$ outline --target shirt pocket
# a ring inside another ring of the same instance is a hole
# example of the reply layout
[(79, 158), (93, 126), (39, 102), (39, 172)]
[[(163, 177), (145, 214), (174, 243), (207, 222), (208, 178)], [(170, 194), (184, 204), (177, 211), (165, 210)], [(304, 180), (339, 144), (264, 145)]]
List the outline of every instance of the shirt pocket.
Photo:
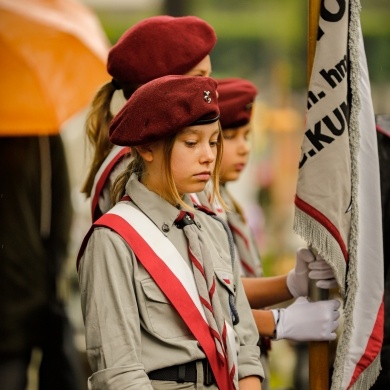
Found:
[(230, 294), (235, 295), (235, 284), (233, 276), (233, 273), (229, 270), (216, 268), (215, 270), (215, 274), (218, 281), (221, 286)]
[(145, 320), (148, 329), (161, 338), (166, 339), (171, 339), (190, 335), (191, 333), (189, 329), (174, 307), (159, 287), (155, 283), (154, 281), (149, 279), (141, 282), (142, 291), (144, 295), (144, 299), (147, 318)]
[(227, 268), (223, 268), (217, 267), (215, 270), (215, 275), (217, 282), (217, 290), (223, 310), (226, 318), (230, 318), (231, 320), (231, 315), (229, 303), (229, 296), (232, 295), (234, 296), (233, 302), (235, 302), (236, 291), (234, 278), (231, 269)]

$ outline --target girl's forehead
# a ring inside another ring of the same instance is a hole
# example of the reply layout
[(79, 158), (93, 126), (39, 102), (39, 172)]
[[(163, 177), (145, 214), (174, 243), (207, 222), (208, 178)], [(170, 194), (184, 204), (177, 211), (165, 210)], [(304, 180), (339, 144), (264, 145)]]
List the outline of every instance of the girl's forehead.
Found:
[(183, 135), (192, 134), (196, 134), (200, 135), (205, 134), (212, 134), (221, 132), (217, 121), (213, 123), (203, 125), (199, 125), (189, 126), (182, 129), (178, 134), (178, 135), (182, 134)]
[(208, 55), (204, 58), (196, 65), (189, 71), (184, 75), (195, 76), (210, 76), (210, 75), (212, 71), (211, 60), (209, 55)]
[(229, 132), (245, 133), (251, 131), (251, 127), (250, 123), (249, 123), (242, 126), (229, 128), (225, 128), (221, 131), (223, 131), (223, 133), (227, 132), (231, 133)]

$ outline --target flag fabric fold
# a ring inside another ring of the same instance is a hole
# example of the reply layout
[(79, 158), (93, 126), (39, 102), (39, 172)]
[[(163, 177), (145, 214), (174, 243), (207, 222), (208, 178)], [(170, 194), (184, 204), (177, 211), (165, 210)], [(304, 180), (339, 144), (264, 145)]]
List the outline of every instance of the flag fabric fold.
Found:
[(374, 113), (372, 104), (369, 79), (360, 24), (360, 0), (322, 0), (316, 48), (307, 98), (306, 126), (302, 146), (295, 203), (294, 231), (298, 234), (331, 265), (335, 273), (343, 301), (344, 324), (337, 346), (331, 390), (368, 390), (377, 378), (380, 368), (380, 353), (383, 337), (383, 262), (379, 168)]

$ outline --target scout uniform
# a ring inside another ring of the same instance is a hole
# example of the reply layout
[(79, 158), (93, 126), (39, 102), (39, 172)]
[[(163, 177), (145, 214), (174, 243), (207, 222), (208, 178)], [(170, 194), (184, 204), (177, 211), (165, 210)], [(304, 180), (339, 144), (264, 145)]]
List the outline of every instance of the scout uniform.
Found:
[[(248, 376), (264, 376), (259, 357), (258, 334), (241, 281), (237, 262), (232, 263), (231, 249), (228, 235), (223, 224), (198, 208), (189, 219), (212, 264), (216, 294), (227, 331), (232, 330), (232, 337), (226, 343), (234, 354), (235, 372), (226, 370), (226, 364), (219, 371), (209, 357), (212, 353), (205, 346), (203, 337), (210, 338), (213, 334), (207, 325), (206, 336), (198, 335), (196, 327), (204, 325), (209, 320), (197, 320), (203, 309), (196, 306), (198, 300), (186, 301), (187, 294), (193, 297), (191, 278), (195, 279), (195, 290), (200, 288), (189, 249), (188, 236), (178, 218), (184, 212), (146, 188), (134, 172), (126, 185), (126, 197), (96, 222), (84, 241), (79, 257), (78, 266), (83, 316), (86, 328), (87, 355), (93, 373), (89, 380), (91, 389), (116, 389), (132, 386), (144, 389), (181, 388), (174, 382), (194, 382), (192, 389), (202, 389), (205, 382), (207, 389), (238, 389), (237, 381)], [(216, 102), (207, 102), (210, 89), (215, 100), (215, 81), (201, 77), (167, 76), (149, 83), (137, 90), (114, 120), (110, 129), (112, 142), (133, 146), (151, 142), (189, 125), (198, 119), (216, 121), (215, 113), (219, 113)], [(160, 252), (171, 244), (180, 256), (172, 265)], [(149, 123), (148, 109), (154, 116), (158, 112), (165, 118), (155, 125)], [(140, 235), (136, 224), (143, 218), (152, 226)], [(184, 272), (193, 269), (187, 281), (177, 272), (178, 278), (172, 277), (180, 266)], [(179, 294), (172, 294), (172, 284), (182, 289)], [(159, 258), (150, 262), (151, 248)], [(131, 237), (126, 237), (129, 230), (136, 239), (130, 247)], [(156, 275), (155, 270), (167, 265), (164, 272)], [(192, 205), (189, 195), (182, 199), (187, 204)], [(148, 240), (148, 235), (154, 235), (157, 240)], [(232, 297), (236, 313), (232, 315)], [(135, 218), (125, 218), (129, 211)], [(204, 101), (197, 104), (199, 94)], [(160, 240), (165, 240), (166, 245), (159, 245)], [(213, 342), (211, 349), (219, 351)], [(222, 370), (231, 375), (223, 377)], [(123, 222), (126, 229), (119, 228)], [(187, 306), (181, 302), (191, 302)], [(188, 314), (193, 320), (188, 322)], [(198, 299), (201, 294), (196, 291)]]
[[(250, 228), (239, 213), (235, 209), (233, 201), (225, 186), (220, 186), (220, 193), (229, 210), (228, 214), (215, 200), (212, 206), (208, 206), (208, 200), (204, 205), (211, 208), (219, 217), (227, 221), (233, 235), (241, 270), (241, 276), (246, 277), (259, 277), (263, 276), (260, 257), (254, 237)], [(202, 195), (198, 194), (199, 199), (205, 199)]]
[[(79, 273), (83, 314), (86, 325), (86, 341), (88, 358), (94, 373), (91, 378), (92, 389), (112, 382), (113, 388), (121, 388), (124, 384), (138, 383), (141, 388), (153, 388), (146, 374), (159, 369), (205, 359), (205, 355), (183, 321), (134, 254), (132, 250), (119, 235), (105, 228), (97, 228), (92, 234), (80, 264)], [(199, 224), (207, 246), (212, 252), (217, 280), (217, 291), (224, 309), (225, 316), (232, 326), (228, 301), (228, 294), (236, 284), (235, 299), (239, 311), (240, 323), (234, 327), (237, 334), (238, 362), (239, 378), (250, 375), (264, 376), (258, 361), (257, 333), (245, 294), (239, 279), (239, 269), (236, 263), (233, 272), (226, 233), (220, 223), (201, 211), (195, 211), (195, 219)], [(133, 176), (126, 186), (126, 192), (130, 197), (129, 206), (138, 208), (144, 212), (176, 247), (185, 261), (190, 265), (187, 244), (182, 231), (174, 226), (174, 222), (178, 215), (178, 209), (168, 204), (156, 194), (149, 191)]]

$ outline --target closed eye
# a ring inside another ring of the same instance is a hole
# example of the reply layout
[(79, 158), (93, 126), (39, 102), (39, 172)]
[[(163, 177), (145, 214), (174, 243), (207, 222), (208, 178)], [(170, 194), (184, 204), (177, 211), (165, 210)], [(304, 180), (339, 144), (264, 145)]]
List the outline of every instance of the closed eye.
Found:
[(185, 145), (190, 148), (192, 148), (196, 146), (197, 142), (193, 141), (185, 141)]
[(227, 130), (223, 132), (223, 138), (227, 140), (229, 140), (234, 139), (237, 135), (237, 131), (229, 130)]
[(224, 134), (223, 138), (226, 140), (230, 140), (235, 138), (235, 134)]

